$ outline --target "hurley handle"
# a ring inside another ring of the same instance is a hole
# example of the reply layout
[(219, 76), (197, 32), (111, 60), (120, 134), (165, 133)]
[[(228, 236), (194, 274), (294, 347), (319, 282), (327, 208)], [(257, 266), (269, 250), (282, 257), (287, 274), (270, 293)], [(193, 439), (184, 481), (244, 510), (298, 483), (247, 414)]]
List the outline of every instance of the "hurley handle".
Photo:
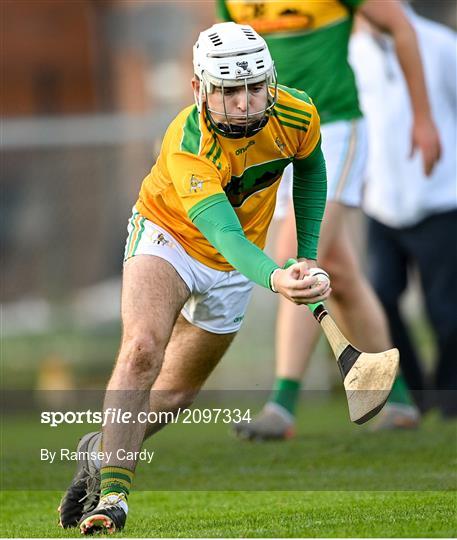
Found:
[[(319, 323), (324, 316), (328, 314), (327, 310), (322, 302), (312, 303), (306, 305), (311, 311)], [(286, 269), (293, 265), (297, 263), (298, 261), (290, 257), (284, 265), (284, 269)]]

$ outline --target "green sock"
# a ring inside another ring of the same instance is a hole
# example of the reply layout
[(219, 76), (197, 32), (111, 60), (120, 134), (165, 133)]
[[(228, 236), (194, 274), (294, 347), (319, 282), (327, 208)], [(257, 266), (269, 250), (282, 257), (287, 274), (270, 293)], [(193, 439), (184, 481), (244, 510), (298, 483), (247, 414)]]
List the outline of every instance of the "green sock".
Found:
[(388, 400), (389, 403), (397, 403), (407, 405), (414, 405), (414, 403), (411, 396), (403, 376), (400, 373), (395, 380), (390, 394)]
[(127, 500), (133, 480), (134, 473), (126, 468), (109, 466), (107, 467), (102, 467), (100, 472), (101, 474), (101, 497), (114, 493), (123, 494)]
[(295, 415), (295, 411), (299, 396), (301, 383), (300, 381), (284, 378), (276, 378), (274, 388), (269, 401), (277, 404), (283, 407), (293, 415)]

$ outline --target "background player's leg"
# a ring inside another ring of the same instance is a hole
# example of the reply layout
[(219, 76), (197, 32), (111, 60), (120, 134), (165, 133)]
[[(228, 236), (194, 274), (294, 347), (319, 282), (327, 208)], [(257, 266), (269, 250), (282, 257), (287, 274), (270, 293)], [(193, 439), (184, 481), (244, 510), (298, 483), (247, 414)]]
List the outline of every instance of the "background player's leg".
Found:
[[(390, 348), (390, 339), (386, 320), (380, 303), (362, 272), (358, 263), (346, 229), (344, 215), (349, 210), (339, 203), (328, 202), (323, 224), (319, 249), (319, 263), (331, 274), (332, 292), (329, 303), (338, 325), (353, 344), (366, 352), (376, 352)], [(281, 299), (277, 327), (277, 375), (288, 378), (301, 378), (304, 372), (319, 335), (319, 328), (309, 310)], [(278, 235), (277, 261), (281, 264), (296, 251), (294, 216), (291, 208)], [(300, 334), (304, 337), (297, 341)]]
[(417, 226), (414, 231), (414, 237), (410, 241), (410, 245), (414, 244), (415, 255), (418, 264), (427, 312), (437, 339), (437, 360), (434, 384), (436, 392), (435, 402), (445, 417), (457, 417), (457, 411), (457, 294), (457, 250), (455, 246), (455, 240), (457, 233), (457, 211), (453, 211), (430, 217)]
[[(224, 334), (216, 334), (208, 332), (193, 325), (180, 315), (174, 327), (172, 336), (165, 352), (165, 356), (161, 371), (152, 388), (150, 396), (150, 409), (155, 412), (166, 411), (176, 411), (179, 407), (184, 408), (190, 405), (209, 375), (227, 350), (236, 333)], [(166, 424), (157, 422), (153, 424), (148, 424), (146, 435), (148, 438)]]
[[(400, 300), (407, 287), (408, 269), (410, 262), (410, 256), (401, 244), (402, 232), (391, 229), (370, 218), (368, 222), (368, 235), (367, 239), (369, 260), (369, 275), (373, 287), (384, 308), (388, 320), (394, 346), (399, 349), (402, 373), (417, 402), (420, 405), (424, 388), (424, 377), (420, 362), (400, 310)], [(402, 402), (402, 396), (394, 391), (389, 399), (398, 402)]]
[[(308, 309), (302, 306), (297, 306), (281, 296), (279, 300), (276, 329), (276, 376), (280, 378), (294, 381), (301, 380), (307, 365), (305, 359), (309, 357), (320, 335), (320, 328), (318, 324), (314, 324), (314, 317)], [(297, 250), (295, 218), (292, 203), (290, 203), (285, 217), (280, 224), (276, 241), (276, 260), (282, 267), (291, 256), (295, 256)], [(304, 332), (305, 324), (308, 332), (307, 339), (296, 340), (297, 332)]]
[[(253, 422), (233, 427), (240, 437), (247, 439), (281, 439), (294, 436), (294, 416), (302, 379), (312, 353), (320, 336), (320, 328), (309, 309), (303, 306), (298, 306), (281, 297), (279, 301), (276, 329), (276, 376), (273, 391), (269, 401)], [(276, 261), (282, 266), (291, 256), (295, 256), (297, 251), (295, 216), (291, 200), (285, 215), (279, 226), (276, 241)], [(329, 248), (329, 239), (334, 228), (341, 226), (342, 214), (342, 207), (327, 204), (320, 237), (319, 250), (319, 264), (322, 256)], [(345, 331), (345, 326), (338, 322), (341, 328)]]
[[(366, 352), (377, 352), (389, 349), (391, 345), (387, 324), (381, 305), (362, 272), (355, 256), (353, 248), (345, 228), (345, 218), (348, 208), (336, 202), (328, 202), (322, 226), (319, 248), (319, 264), (329, 272), (333, 291), (329, 301), (337, 323), (353, 344)], [(276, 344), (276, 377), (275, 386), (270, 401), (262, 412), (250, 426), (246, 426), (242, 436), (248, 438), (285, 438), (293, 433), (292, 425), (302, 377), (308, 364), (317, 341), (320, 329), (309, 310), (286, 301), (280, 303), (280, 310), (278, 314)], [(277, 261), (281, 264), (296, 252), (295, 227), (292, 204), (290, 206), (277, 237)]]
[[(337, 322), (352, 343), (365, 352), (376, 352), (389, 349), (391, 345), (386, 320), (380, 303), (362, 272), (355, 256), (344, 222), (344, 213), (349, 211), (339, 203), (328, 202), (323, 224), (319, 254), (319, 262), (330, 274), (332, 286), (332, 294), (329, 301), (333, 313)], [(279, 375), (301, 378), (314, 347), (320, 329), (310, 312), (289, 302), (284, 302), (281, 306), (281, 315), (278, 319), (277, 350), (277, 371)], [(295, 253), (297, 244), (289, 242), (288, 253)], [(294, 226), (288, 215), (286, 227)], [(284, 253), (277, 253), (279, 261), (285, 258)], [(296, 337), (301, 335), (303, 336), (299, 344)]]
[(347, 332), (347, 337), (356, 347), (365, 352), (377, 352), (389, 349), (391, 344), (387, 321), (380, 302), (362, 271), (357, 259), (344, 221), (340, 222), (332, 218), (336, 207), (342, 207), (337, 203), (330, 203), (329, 221), (327, 226), (330, 230), (331, 239), (327, 252), (323, 253), (321, 257), (322, 265), (331, 275), (332, 291), (330, 306), (337, 320)]

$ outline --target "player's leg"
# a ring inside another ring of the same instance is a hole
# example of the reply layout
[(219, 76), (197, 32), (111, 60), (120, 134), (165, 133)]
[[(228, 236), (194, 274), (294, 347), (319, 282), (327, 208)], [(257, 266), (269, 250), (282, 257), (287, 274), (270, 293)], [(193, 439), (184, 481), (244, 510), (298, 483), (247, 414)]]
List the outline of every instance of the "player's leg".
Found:
[[(165, 349), (171, 335), (178, 314), (189, 296), (189, 289), (170, 263), (161, 258), (148, 255), (139, 255), (128, 260), (124, 267), (122, 295), (122, 316), (123, 332), (121, 345), (116, 364), (107, 389), (104, 406), (105, 411), (110, 408), (130, 412), (134, 419), (139, 412), (149, 412), (149, 392), (161, 368)], [(103, 431), (103, 451), (105, 456), (111, 455), (111, 459), (103, 461), (101, 471), (101, 495), (109, 498), (113, 492), (117, 497), (127, 496), (136, 463), (135, 459), (119, 461), (116, 456), (118, 448), (134, 452), (140, 449), (144, 436), (146, 425), (139, 422), (131, 422), (120, 424), (108, 422)], [(89, 509), (85, 503), (89, 490), (88, 484), (75, 477), (61, 504), (61, 522), (63, 526), (74, 526), (77, 519), (84, 512), (83, 521), (97, 509)], [(121, 528), (125, 520), (126, 506), (120, 509), (116, 508), (111, 519), (100, 518), (101, 523), (93, 518), (81, 524), (83, 530), (89, 532), (93, 528), (105, 527), (104, 522), (114, 524), (116, 528)], [(82, 501), (76, 498), (80, 505), (75, 504), (75, 498), (83, 489)]]
[[(117, 362), (108, 385), (105, 406), (114, 408), (119, 407), (132, 412), (132, 418), (136, 417), (140, 411), (149, 412), (149, 392), (161, 369), (165, 351), (171, 336), (178, 315), (190, 294), (187, 286), (169, 263), (160, 258), (143, 255), (131, 259), (125, 264), (122, 303), (123, 336)], [(125, 448), (126, 440), (134, 453), (139, 450), (143, 441), (145, 428), (139, 423), (129, 423), (120, 430), (116, 425), (108, 424), (103, 433), (103, 450), (109, 452), (119, 448)], [(123, 464), (134, 468), (135, 463), (128, 462)], [(121, 465), (115, 461), (109, 464), (114, 466)]]
[[(166, 349), (161, 371), (155, 381), (150, 393), (150, 412), (158, 413), (153, 416), (163, 420), (152, 423), (146, 424), (145, 438), (149, 437), (166, 425), (164, 418), (170, 420), (168, 415), (160, 415), (159, 412), (172, 412), (190, 405), (207, 378), (227, 350), (236, 333), (224, 334), (213, 334), (191, 324), (180, 314), (175, 324), (172, 335)], [(90, 462), (87, 466), (86, 477), (90, 469), (91, 477), (90, 482), (94, 485), (94, 489), (84, 501), (86, 506), (92, 502), (94, 496), (99, 491), (100, 477), (97, 466)], [(100, 451), (101, 432), (87, 434), (82, 440), (84, 447), (77, 447), (82, 451)], [(87, 513), (91, 512), (94, 508), (88, 508)]]
[[(222, 334), (212, 333), (193, 325), (180, 315), (175, 325), (172, 336), (165, 352), (165, 357), (161, 371), (152, 388), (150, 398), (150, 410), (158, 413), (162, 411), (172, 412), (190, 406), (203, 384), (225, 353), (237, 332)], [(146, 437), (151, 436), (164, 426), (169, 417), (164, 417), (161, 422), (151, 423), (147, 426)], [(161, 418), (158, 414), (153, 417)]]
[[(223, 356), (237, 333), (215, 334), (202, 329), (188, 322), (181, 314), (175, 324), (172, 335), (165, 352), (162, 368), (150, 391), (150, 403), (149, 408), (150, 414), (149, 418), (158, 420), (146, 424), (145, 439), (155, 434), (167, 424), (172, 418), (168, 415), (160, 415), (161, 412), (172, 413), (190, 406), (206, 380)], [(98, 438), (99, 442), (101, 433), (97, 433)]]
[(436, 392), (435, 402), (445, 417), (457, 417), (457, 411), (457, 293), (457, 250), (455, 246), (455, 239), (457, 235), (457, 211), (454, 210), (427, 218), (415, 228), (409, 242), (410, 247), (414, 250), (415, 256), (418, 266), (428, 315), (437, 339), (437, 351), (438, 355), (436, 367), (434, 384)]
[[(237, 333), (221, 334), (212, 333), (192, 325), (181, 314), (174, 327), (173, 332), (165, 352), (162, 368), (150, 392), (150, 403), (149, 410), (158, 421), (146, 425), (145, 438), (149, 437), (165, 426), (170, 417), (159, 413), (172, 413), (189, 406), (212, 371), (224, 354)], [(92, 520), (97, 509), (88, 515)]]
[[(389, 228), (373, 219), (369, 219), (367, 241), (368, 247), (369, 275), (374, 289), (384, 308), (388, 321), (393, 343), (400, 351), (401, 368), (404, 378), (417, 402), (420, 403), (424, 387), (424, 377), (419, 360), (400, 310), (400, 299), (407, 286), (408, 270), (414, 255), (405, 244), (403, 231)], [(389, 399), (389, 404), (411, 405), (408, 392), (402, 388), (401, 378), (396, 383)], [(386, 425), (390, 422), (393, 428), (397, 425), (408, 424), (407, 414), (400, 414), (400, 411), (405, 407), (397, 407), (399, 413), (395, 413), (393, 408), (388, 406), (385, 413), (381, 415), (386, 417)], [(390, 408), (390, 419), (387, 423), (387, 414)], [(417, 416), (415, 410), (413, 416)]]
[[(328, 251), (321, 258), (323, 267), (327, 269), (331, 277), (332, 287), (331, 308), (339, 324), (341, 323), (348, 338), (356, 347), (365, 352), (378, 352), (392, 347), (386, 318), (380, 302), (362, 271), (354, 251), (344, 220), (339, 224), (335, 225)], [(342, 206), (337, 203), (329, 203), (329, 207)], [(343, 212), (348, 212), (348, 209), (344, 208)]]
[[(223, 272), (212, 269), (190, 257), (171, 235), (148, 221), (146, 239), (138, 244), (140, 252), (151, 254), (157, 253), (160, 259), (166, 258), (178, 279), (182, 279), (181, 287), (174, 283), (173, 290), (182, 289), (179, 303), (175, 302), (168, 285), (168, 281), (159, 275), (154, 283), (156, 294), (164, 294), (167, 299), (164, 306), (159, 303), (149, 316), (154, 320), (163, 319), (165, 323), (169, 316), (163, 317), (162, 311), (169, 312), (171, 303), (174, 312), (173, 322), (165, 339), (160, 339), (160, 371), (163, 375), (144, 372), (142, 363), (134, 368), (145, 378), (150, 378), (151, 384), (144, 383), (140, 388), (142, 412), (155, 412), (166, 411), (189, 404), (198, 391), (201, 385), (223, 354), (241, 325), (252, 288), (252, 283), (236, 271)], [(129, 486), (128, 469), (108, 469), (106, 480), (102, 468), (102, 496), (104, 484), (108, 481), (107, 489), (111, 490), (117, 481), (120, 488)], [(107, 516), (106, 507), (97, 518), (98, 508), (83, 517), (80, 523), (82, 529), (94, 520), (101, 519), (95, 527), (108, 528), (104, 520)], [(177, 311), (188, 297), (181, 311), (187, 322), (181, 318), (176, 322)], [(146, 433), (147, 424), (143, 424), (141, 444)], [(104, 435), (102, 440), (103, 451), (106, 452)], [(117, 509), (121, 503), (117, 499), (114, 505)], [(124, 385), (126, 377), (122, 377), (119, 382)], [(157, 426), (151, 426), (149, 432), (153, 432)], [(150, 392), (152, 383), (158, 385)], [(145, 329), (140, 323), (140, 331)], [(124, 405), (123, 410), (130, 410)], [(124, 332), (125, 337), (131, 334)], [(126, 449), (131, 450), (131, 445)]]

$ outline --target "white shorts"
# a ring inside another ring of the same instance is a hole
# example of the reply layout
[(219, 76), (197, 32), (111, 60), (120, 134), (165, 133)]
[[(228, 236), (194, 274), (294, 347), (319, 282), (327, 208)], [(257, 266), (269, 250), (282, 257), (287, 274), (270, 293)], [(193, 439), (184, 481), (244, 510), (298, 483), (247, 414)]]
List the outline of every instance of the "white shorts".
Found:
[[(327, 175), (327, 200), (338, 202), (351, 207), (359, 207), (361, 202), (368, 148), (366, 122), (362, 117), (354, 120), (332, 122), (321, 126), (322, 142), (322, 149), (326, 163)], [(292, 197), (292, 187), (293, 165), (291, 164), (284, 171), (280, 186), (278, 190), (276, 208), (274, 215), (275, 219), (282, 219), (286, 213)]]
[(204, 330), (217, 334), (223, 334), (237, 332), (241, 327), (252, 292), (253, 284), (250, 280), (237, 271), (221, 271), (210, 268), (189, 255), (172, 235), (160, 227), (139, 214), (137, 210), (133, 207), (133, 213), (128, 225), (128, 234), (123, 262), (136, 255), (153, 255), (168, 261), (174, 268), (190, 290), (191, 295), (181, 311), (182, 315), (192, 324)]

